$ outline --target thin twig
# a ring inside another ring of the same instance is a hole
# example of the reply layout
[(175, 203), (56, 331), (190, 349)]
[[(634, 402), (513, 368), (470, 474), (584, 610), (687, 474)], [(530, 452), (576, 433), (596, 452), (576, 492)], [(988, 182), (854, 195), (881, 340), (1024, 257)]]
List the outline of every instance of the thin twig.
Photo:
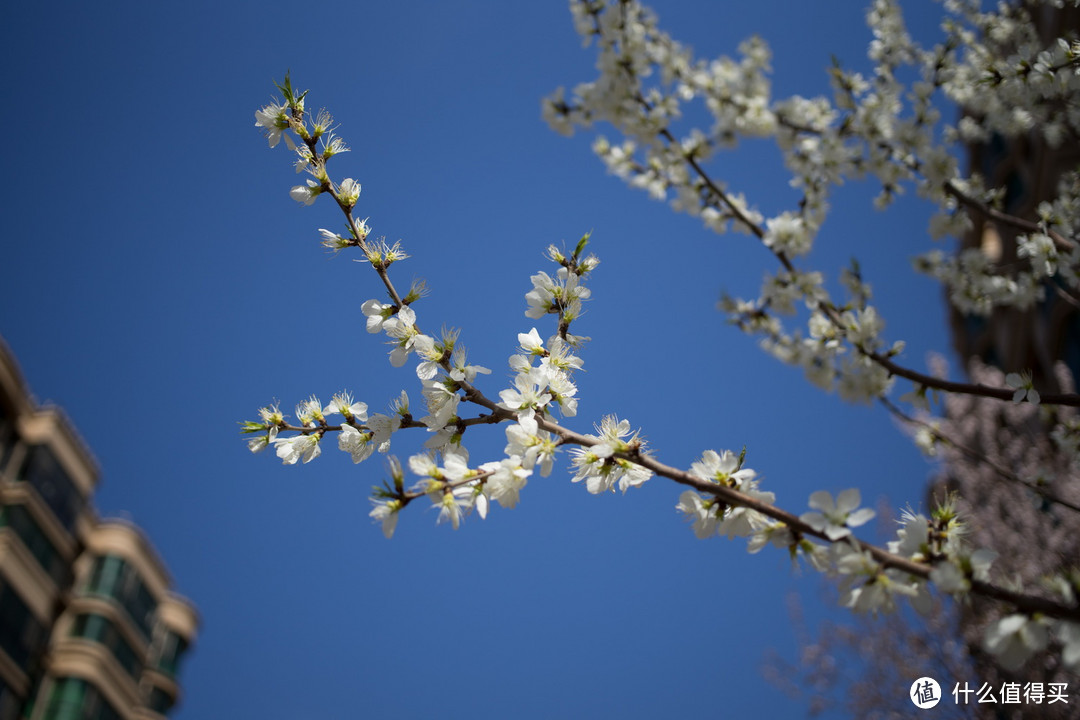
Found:
[(1080, 506), (1061, 498), (1037, 483), (1023, 478), (993, 462), (983, 454), (969, 448), (944, 435), (940, 430), (929, 423), (908, 415), (886, 398), (882, 397), (880, 401), (894, 416), (906, 423), (924, 428), (930, 432), (936, 440), (958, 451), (970, 459), (989, 468), (998, 476), (1005, 481), (1019, 483), (1048, 501), (1060, 505), (1080, 514)]

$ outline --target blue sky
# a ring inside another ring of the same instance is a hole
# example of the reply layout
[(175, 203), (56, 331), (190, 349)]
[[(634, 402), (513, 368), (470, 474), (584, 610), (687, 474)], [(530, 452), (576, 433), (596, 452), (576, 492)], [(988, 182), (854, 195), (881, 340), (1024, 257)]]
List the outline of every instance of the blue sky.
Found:
[[(760, 679), (766, 650), (796, 656), (786, 599), (801, 592), (814, 622), (825, 616), (815, 575), (793, 573), (782, 552), (747, 555), (744, 542), (698, 541), (674, 511), (680, 489), (660, 479), (625, 495), (592, 497), (562, 469), (530, 481), (518, 508), (468, 520), (456, 534), (425, 509), (410, 507), (391, 542), (367, 518), (369, 489), (384, 477), (381, 457), (356, 467), (335, 451), (304, 467), (283, 467), (272, 455), (250, 456), (236, 426), (275, 398), (287, 409), (313, 392), (325, 400), (343, 388), (382, 411), (403, 386), (420, 398), (413, 372), (389, 368), (381, 340), (364, 332), (361, 303), (382, 293), (371, 269), (322, 251), (316, 228), (341, 225), (330, 204), (299, 208), (287, 194), (297, 179), (284, 146), (269, 151), (252, 118), (288, 68), (312, 106), (333, 112), (351, 149), (329, 167), (364, 184), (357, 213), (415, 256), (392, 270), (400, 286), (423, 276), (433, 292), (416, 306), (422, 327), (457, 326), (473, 361), (495, 370), (482, 387), (493, 396), (507, 378), (517, 333), (553, 327), (523, 317), (530, 275), (544, 268), (543, 247), (592, 232), (601, 264), (591, 285), (595, 297), (575, 331), (592, 336), (580, 380), (579, 431), (612, 412), (641, 428), (662, 461), (687, 468), (704, 450), (748, 447), (748, 461), (783, 506), (801, 513), (812, 490), (862, 487), (864, 503), (918, 504), (931, 469), (881, 409), (845, 405), (762, 353), (714, 309), (722, 290), (754, 294), (771, 257), (744, 235), (717, 237), (608, 175), (589, 149), (592, 136), (559, 137), (540, 120), (540, 97), (593, 77), (593, 49), (582, 49), (563, 2), (346, 3), (323, 12), (278, 2), (8, 3), (0, 13), (10, 130), (2, 161), (10, 187), (1, 220), (0, 329), (37, 397), (63, 405), (100, 460), (103, 481), (95, 501), (102, 514), (126, 516), (145, 528), (205, 623), (183, 671), (184, 700), (174, 717), (336, 718), (797, 716), (804, 711)], [(868, 35), (860, 3), (721, 3), (656, 1), (662, 26), (704, 56), (732, 53), (740, 40), (757, 31), (773, 46), (776, 95), (825, 93), (830, 55), (863, 68)], [(856, 255), (875, 288), (890, 339), (907, 340), (906, 363), (924, 369), (928, 350), (948, 351), (941, 293), (909, 270), (908, 257), (925, 248), (926, 209), (907, 197), (886, 215), (869, 209), (876, 188), (854, 184), (843, 189), (811, 261), (833, 277)], [(720, 160), (716, 171), (769, 215), (792, 198), (774, 149), (754, 143)], [(497, 459), (502, 431), (469, 441), (475, 460)], [(937, 5), (918, 2), (910, 19), (917, 33), (931, 33)]]

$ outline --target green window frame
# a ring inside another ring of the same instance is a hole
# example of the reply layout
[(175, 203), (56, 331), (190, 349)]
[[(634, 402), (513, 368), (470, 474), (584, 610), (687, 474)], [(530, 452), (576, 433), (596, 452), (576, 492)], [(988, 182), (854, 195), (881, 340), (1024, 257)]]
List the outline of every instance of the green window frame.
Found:
[(142, 661), (140, 655), (128, 642), (123, 636), (119, 628), (109, 619), (101, 615), (93, 613), (79, 614), (72, 624), (70, 635), (96, 642), (106, 647), (120, 665), (133, 679), (138, 680), (142, 670)]
[(56, 679), (51, 689), (49, 701), (43, 716), (43, 720), (122, 720), (120, 715), (103, 696), (94, 685), (81, 678), (65, 677)]
[(103, 596), (114, 599), (128, 614), (144, 638), (149, 639), (157, 603), (134, 567), (122, 557), (112, 554), (97, 557), (85, 589), (86, 594)]
[(180, 662), (187, 648), (187, 641), (179, 635), (168, 630), (164, 636), (156, 665), (159, 670), (165, 674), (174, 678), (178, 676), (180, 667)]

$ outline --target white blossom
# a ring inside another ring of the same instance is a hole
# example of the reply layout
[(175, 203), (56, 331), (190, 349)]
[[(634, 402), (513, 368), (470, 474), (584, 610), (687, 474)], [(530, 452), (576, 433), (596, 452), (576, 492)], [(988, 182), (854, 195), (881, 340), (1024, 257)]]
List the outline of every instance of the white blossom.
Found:
[(368, 333), (377, 333), (383, 330), (384, 323), (389, 319), (394, 316), (394, 306), (385, 304), (373, 299), (364, 302), (361, 306), (361, 310), (366, 317), (366, 328)]
[(837, 540), (851, 534), (850, 528), (861, 526), (874, 517), (876, 513), (868, 508), (857, 509), (862, 501), (859, 489), (849, 489), (840, 493), (834, 502), (832, 495), (826, 491), (816, 491), (810, 496), (809, 505), (818, 511), (804, 514), (799, 518), (818, 532), (824, 533), (829, 540)]
[(614, 416), (605, 416), (597, 428), (598, 434), (586, 436), (596, 443), (592, 446), (571, 449), (572, 463), (576, 470), (573, 482), (585, 481), (588, 493), (597, 494), (615, 490), (616, 486), (625, 493), (630, 487), (638, 487), (651, 477), (651, 471), (623, 457), (617, 457), (616, 453), (627, 453), (634, 447), (640, 448), (642, 442), (635, 432), (632, 436), (629, 421), (619, 420)]
[(288, 438), (278, 438), (273, 441), (276, 446), (276, 455), (283, 460), (283, 464), (293, 465), (302, 460), (305, 464), (318, 457), (321, 452), (320, 442), (321, 436), (317, 433), (293, 436)]
[(1020, 373), (1008, 373), (1005, 379), (1007, 385), (1015, 390), (1013, 397), (1013, 403), (1019, 403), (1025, 400), (1033, 404), (1038, 404), (1040, 401), (1040, 395), (1033, 385), (1032, 375), (1030, 371), (1024, 371)]
[(358, 200), (361, 189), (360, 183), (351, 178), (346, 178), (339, 186), (336, 195), (339, 201), (344, 205), (348, 207), (354, 206)]
[[(269, 145), (272, 149), (278, 144), (282, 137), (283, 132), (290, 127), (289, 119), (285, 106), (276, 103), (272, 103), (255, 112), (256, 126), (263, 129), (268, 139)], [(291, 142), (286, 135), (287, 142)]]
[(1057, 635), (1063, 646), (1062, 653), (1062, 662), (1073, 672), (1080, 672), (1080, 623), (1061, 621), (1057, 627)]
[(373, 442), (374, 434), (370, 432), (362, 432), (353, 426), (346, 424), (341, 427), (338, 439), (339, 449), (349, 453), (354, 463), (359, 463), (371, 456), (379, 443)]
[(687, 490), (682, 493), (676, 508), (685, 514), (690, 522), (696, 537), (702, 539), (709, 537), (717, 532), (720, 522), (717, 510), (722, 510), (715, 498), (704, 497), (691, 490)]
[(386, 453), (390, 447), (391, 435), (401, 427), (401, 418), (399, 415), (389, 416), (381, 414), (375, 414), (368, 419), (367, 424), (372, 433), (371, 441), (377, 448), (380, 453)]
[(402, 506), (400, 500), (394, 499), (382, 499), (372, 498), (371, 500), (374, 506), (369, 515), (377, 522), (381, 523), (382, 531), (385, 537), (389, 540), (393, 536)]
[(807, 227), (804, 219), (789, 213), (785, 213), (777, 217), (769, 219), (766, 223), (766, 232), (762, 243), (776, 251), (792, 257), (806, 254), (812, 248), (812, 236)]
[(367, 421), (367, 412), (368, 408), (365, 402), (354, 402), (351, 396), (348, 392), (343, 391), (334, 395), (330, 402), (324, 410), (325, 414), (342, 414), (348, 420), (354, 419), (361, 423)]
[(1046, 626), (1041, 622), (1023, 614), (1011, 614), (987, 626), (984, 636), (984, 646), (1006, 670), (1014, 671), (1019, 670), (1030, 657), (1045, 648), (1049, 640)]
[(486, 493), (503, 507), (509, 509), (515, 507), (519, 499), (520, 491), (526, 486), (528, 477), (532, 474), (532, 469), (524, 466), (522, 462), (522, 458), (516, 455), (511, 455), (501, 461), (486, 463), (480, 466), (480, 470), (491, 473), (488, 477), (484, 486)]
[(842, 594), (840, 603), (858, 613), (873, 612), (891, 612), (895, 610), (895, 596), (900, 595), (910, 598), (918, 596), (919, 589), (913, 581), (904, 578), (895, 570), (883, 568), (869, 553), (845, 542), (834, 545), (837, 557), (835, 563), (836, 571), (844, 576), (841, 586)]
[(290, 196), (296, 201), (305, 205), (312, 205), (322, 191), (321, 185), (315, 181), (310, 179), (306, 181), (306, 185), (301, 185), (293, 187), (290, 192)]
[(550, 432), (539, 430), (537, 422), (533, 416), (519, 416), (517, 423), (511, 424), (506, 428), (506, 435), (508, 442), (504, 451), (508, 457), (520, 457), (522, 466), (531, 470), (539, 463), (541, 476), (546, 477), (550, 475), (557, 447), (556, 441)]
[(450, 378), (458, 382), (463, 382), (473, 383), (477, 374), (490, 374), (491, 370), (485, 367), (467, 364), (466, 359), (466, 353), (463, 348), (457, 347), (452, 354), (450, 363), (451, 367), (449, 374)]

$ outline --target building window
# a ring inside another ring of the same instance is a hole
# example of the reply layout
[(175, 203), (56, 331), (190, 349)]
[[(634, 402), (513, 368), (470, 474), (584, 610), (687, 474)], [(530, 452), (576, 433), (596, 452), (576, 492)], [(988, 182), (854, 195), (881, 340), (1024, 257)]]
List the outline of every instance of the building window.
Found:
[(123, 720), (119, 714), (93, 685), (80, 678), (60, 678), (54, 682), (47, 707), (43, 716), (43, 720)]
[(158, 655), (157, 668), (165, 674), (175, 678), (179, 672), (180, 661), (187, 647), (187, 641), (175, 633), (168, 631), (165, 635)]
[(51, 541), (39, 526), (25, 506), (21, 505), (11, 505), (0, 508), (0, 528), (8, 527), (16, 534), (41, 567), (52, 579), (58, 587), (64, 587), (70, 582), (69, 567)]
[(2, 478), (9, 459), (17, 440), (17, 436), (13, 428), (13, 416), (5, 404), (0, 399), (0, 478)]
[(153, 687), (151, 691), (148, 706), (152, 711), (162, 715), (166, 715), (173, 705), (174, 701), (171, 695), (159, 688)]
[(71, 636), (92, 640), (106, 647), (126, 672), (132, 677), (137, 680), (141, 672), (141, 664), (139, 656), (123, 636), (113, 622), (103, 616), (95, 614), (81, 614), (76, 617), (71, 629)]
[(17, 720), (22, 702), (20, 697), (0, 679), (0, 720)]
[(116, 600), (127, 613), (144, 637), (148, 639), (157, 603), (142, 581), (134, 567), (121, 557), (113, 555), (97, 557), (86, 589), (87, 593), (108, 597)]
[(59, 521), (68, 531), (72, 530), (76, 519), (84, 507), (85, 500), (49, 448), (43, 444), (30, 447), (18, 476), (18, 480), (28, 482), (37, 492)]
[(26, 604), (14, 589), (8, 585), (0, 582), (0, 648), (21, 668), (26, 672), (31, 657), (44, 643), (44, 628), (33, 615)]
[(97, 558), (91, 575), (87, 590), (91, 593), (115, 597), (118, 593), (121, 583), (121, 579), (126, 567), (126, 562), (118, 556), (109, 555)]

